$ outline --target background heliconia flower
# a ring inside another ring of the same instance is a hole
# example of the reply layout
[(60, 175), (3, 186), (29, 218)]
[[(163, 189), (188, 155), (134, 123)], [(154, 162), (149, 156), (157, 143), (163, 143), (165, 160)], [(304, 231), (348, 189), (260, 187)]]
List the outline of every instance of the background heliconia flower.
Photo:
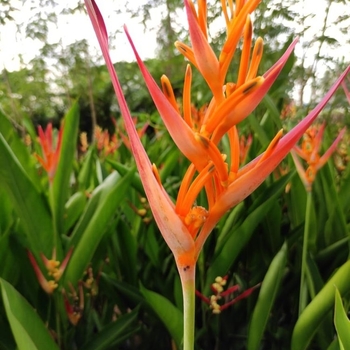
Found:
[[(316, 175), (319, 169), (324, 166), (330, 157), (336, 150), (339, 143), (345, 134), (346, 128), (343, 128), (339, 133), (337, 137), (332, 144), (324, 154), (320, 157), (320, 148), (321, 148), (324, 130), (326, 126), (324, 122), (320, 127), (315, 126), (311, 127), (305, 132), (301, 147), (296, 145), (293, 147), (292, 154), (295, 165), (301, 179), (307, 191), (311, 191), (313, 182), (315, 181)], [(307, 168), (305, 170), (298, 157), (304, 159), (307, 164)]]
[(55, 146), (55, 140), (54, 140), (52, 123), (49, 123), (44, 131), (40, 124), (38, 127), (39, 141), (42, 151), (42, 156), (35, 154), (35, 156), (46, 171), (48, 173), (50, 182), (52, 182), (57, 166), (59, 159), (60, 154), (62, 137), (63, 133), (63, 125), (58, 132), (57, 140)]

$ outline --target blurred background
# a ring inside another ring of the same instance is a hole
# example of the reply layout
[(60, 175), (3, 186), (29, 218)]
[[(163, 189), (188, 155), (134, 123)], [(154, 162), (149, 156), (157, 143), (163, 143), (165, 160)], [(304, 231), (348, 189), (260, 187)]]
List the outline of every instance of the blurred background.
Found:
[[(35, 124), (45, 124), (49, 121), (57, 123), (75, 99), (79, 98), (79, 103), (82, 114), (80, 129), (90, 134), (96, 124), (108, 129), (114, 128), (109, 117), (116, 117), (118, 111), (109, 77), (102, 61), (95, 36), (86, 14), (82, 0), (59, 1), (49, 0), (0, 0), (0, 68), (1, 72), (0, 87), (0, 106), (20, 129), (23, 116), (29, 117)], [(261, 68), (261, 74), (277, 60), (288, 43), (296, 36), (300, 38), (292, 65), (288, 71), (288, 84), (283, 84), (282, 103), (303, 115), (319, 100), (348, 62), (350, 50), (350, 38), (347, 34), (350, 26), (350, 2), (346, 0), (321, 0), (316, 3), (311, 0), (263, 0), (253, 18), (256, 36), (263, 36), (265, 43), (265, 52)], [(185, 63), (183, 57), (175, 51), (174, 42), (178, 40), (186, 41), (185, 17), (182, 0), (145, 0), (136, 2), (111, 0), (99, 2), (99, 6), (107, 21), (113, 60), (120, 63), (117, 69), (132, 112), (153, 112), (153, 105), (142, 83), (130, 48), (123, 31), (123, 24), (127, 25), (142, 57), (157, 80), (163, 73), (169, 76), (175, 88), (182, 85)], [(210, 35), (212, 43), (219, 48), (225, 35), (224, 21), (220, 16), (220, 1), (208, 1), (212, 24)], [(207, 100), (205, 84), (197, 84), (195, 100), (200, 104)], [(340, 110), (334, 118), (344, 118), (346, 110)], [(230, 72), (233, 80), (236, 72), (234, 62)], [(182, 63), (184, 70), (171, 68)], [(341, 92), (337, 98), (344, 99), (345, 95)]]

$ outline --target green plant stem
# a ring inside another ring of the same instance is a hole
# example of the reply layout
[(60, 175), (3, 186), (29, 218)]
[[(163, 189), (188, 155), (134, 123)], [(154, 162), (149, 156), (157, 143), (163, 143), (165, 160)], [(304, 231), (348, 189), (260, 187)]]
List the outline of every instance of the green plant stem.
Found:
[(185, 271), (180, 272), (181, 277), (183, 296), (183, 303), (184, 325), (183, 350), (194, 350), (195, 320), (195, 264)]
[(299, 297), (299, 315), (301, 314), (307, 305), (308, 294), (308, 290), (306, 282), (307, 272), (308, 267), (307, 262), (308, 247), (310, 232), (311, 214), (312, 206), (312, 190), (307, 191), (307, 201), (306, 206), (305, 221), (303, 241), (301, 268), (300, 296)]

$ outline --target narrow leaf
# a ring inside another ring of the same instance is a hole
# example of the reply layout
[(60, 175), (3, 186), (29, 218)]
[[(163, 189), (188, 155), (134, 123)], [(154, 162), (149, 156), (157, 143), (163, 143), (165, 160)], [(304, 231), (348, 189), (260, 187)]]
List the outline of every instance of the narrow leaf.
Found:
[[(93, 212), (88, 209), (89, 215), (84, 215), (72, 235), (71, 244), (74, 248), (73, 253), (71, 257), (64, 276), (65, 283), (71, 282), (74, 286), (82, 276), (84, 271), (91, 260), (96, 249), (104, 234), (109, 223), (113, 217), (118, 207), (124, 199), (125, 194), (129, 187), (132, 178), (134, 174), (134, 169), (122, 178), (115, 172), (108, 177), (101, 186), (101, 192)], [(81, 223), (85, 227), (80, 227)]]
[(53, 184), (50, 193), (51, 206), (53, 210), (56, 228), (58, 237), (65, 232), (63, 232), (63, 225), (64, 207), (68, 197), (69, 189), (69, 183), (71, 179), (71, 174), (73, 166), (73, 162), (76, 150), (79, 121), (79, 108), (77, 102), (75, 102), (64, 118), (64, 128), (59, 161), (56, 172), (54, 176)]
[(350, 349), (350, 321), (347, 316), (347, 314), (344, 308), (340, 294), (338, 289), (336, 289), (335, 294), (335, 308), (334, 321), (338, 336), (340, 346), (341, 350)]
[(249, 328), (248, 337), (248, 350), (258, 350), (260, 346), (260, 343), (270, 315), (272, 307), (281, 283), (287, 259), (287, 245), (285, 243), (272, 261), (262, 283), (257, 302), (255, 307), (253, 313)]
[(58, 348), (52, 337), (37, 313), (21, 295), (6, 281), (0, 278), (1, 293), (7, 317), (19, 350), (37, 350), (50, 349), (54, 350)]
[(141, 285), (140, 289), (147, 302), (152, 308), (157, 315), (162, 321), (176, 343), (179, 348), (182, 341), (183, 333), (183, 315), (181, 311), (172, 304), (169, 300), (162, 296), (154, 292), (147, 289)]
[(36, 254), (42, 252), (46, 255), (52, 254), (52, 243), (53, 241), (51, 217), (48, 206), (44, 197), (37, 189), (27, 175), (25, 170), (20, 163), (3, 136), (0, 133), (0, 182), (7, 192), (21, 221), (26, 234), (29, 248)]

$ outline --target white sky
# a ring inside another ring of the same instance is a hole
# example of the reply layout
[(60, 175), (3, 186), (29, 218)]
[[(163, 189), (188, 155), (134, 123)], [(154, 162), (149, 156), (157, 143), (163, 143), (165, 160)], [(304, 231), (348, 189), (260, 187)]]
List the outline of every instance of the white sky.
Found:
[[(132, 19), (126, 14), (117, 15), (115, 10), (122, 8), (122, 3), (133, 3), (129, 1), (96, 0), (102, 14), (105, 19), (107, 28), (112, 34), (117, 29), (122, 30), (123, 23), (127, 25), (142, 59), (153, 57), (156, 47), (155, 33), (151, 29), (144, 33), (144, 29), (137, 19)], [(26, 64), (36, 56), (42, 44), (38, 41), (27, 39), (17, 33), (15, 24), (10, 22), (0, 29), (0, 71), (4, 68), (10, 71), (21, 69), (19, 55), (21, 54)], [(87, 15), (78, 13), (73, 16), (60, 16), (58, 27), (50, 24), (49, 39), (51, 43), (61, 40), (63, 45), (68, 45), (85, 38), (94, 48), (99, 53), (97, 41)], [(324, 0), (303, 0), (295, 10), (303, 14), (314, 13), (315, 17), (306, 21), (305, 25), (312, 27), (308, 30), (308, 38), (301, 38), (300, 44), (296, 49), (296, 54), (300, 57), (305, 53), (302, 47), (303, 40), (310, 40), (314, 35), (319, 35), (328, 1)], [(112, 61), (133, 60), (133, 55), (124, 33), (119, 33), (113, 42), (117, 49), (112, 51)], [(332, 51), (333, 57), (345, 57), (349, 62), (350, 52), (350, 46), (346, 42), (346, 37), (335, 30), (331, 29), (326, 33), (336, 38), (342, 44), (339, 49)], [(12, 0), (14, 7), (20, 9), (14, 16), (17, 23), (27, 22), (30, 12), (31, 0), (23, 4), (17, 0)], [(338, 16), (345, 15), (348, 10), (350, 18), (350, 1), (347, 5), (332, 4), (329, 21), (334, 22)], [(152, 14), (152, 26), (161, 15), (161, 10), (154, 10)], [(73, 3), (72, 0), (61, 0), (58, 11), (66, 6)], [(309, 48), (306, 55), (311, 63), (316, 49)], [(139, 5), (146, 0), (139, 0), (135, 2)]]

